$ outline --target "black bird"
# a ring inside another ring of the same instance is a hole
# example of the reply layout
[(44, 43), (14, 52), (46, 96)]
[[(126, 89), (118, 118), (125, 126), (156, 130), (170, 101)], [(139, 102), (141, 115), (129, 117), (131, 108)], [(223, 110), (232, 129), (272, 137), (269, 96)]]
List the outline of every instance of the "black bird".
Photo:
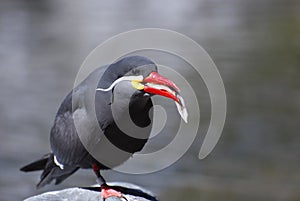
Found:
[(21, 170), (26, 172), (42, 170), (40, 181), (37, 185), (38, 188), (50, 183), (51, 181), (55, 180), (55, 185), (60, 183), (80, 168), (92, 168), (101, 184), (102, 194), (104, 198), (111, 196), (123, 196), (119, 192), (113, 191), (111, 187), (107, 185), (104, 179), (100, 174), (100, 170), (112, 168), (123, 163), (134, 153), (141, 150), (147, 141), (151, 131), (152, 106), (151, 95), (160, 95), (174, 100), (178, 110), (182, 118), (187, 122), (187, 112), (183, 100), (180, 95), (178, 87), (171, 81), (157, 73), (157, 66), (150, 59), (140, 56), (130, 56), (121, 59), (109, 65), (95, 70), (66, 96), (58, 110), (50, 134), (51, 153), (46, 154), (40, 159), (21, 168)]

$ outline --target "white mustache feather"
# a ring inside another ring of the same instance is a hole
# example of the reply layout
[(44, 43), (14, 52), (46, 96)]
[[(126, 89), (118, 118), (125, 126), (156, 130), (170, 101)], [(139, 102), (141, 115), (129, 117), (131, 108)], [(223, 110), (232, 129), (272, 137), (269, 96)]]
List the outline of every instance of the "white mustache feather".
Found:
[(98, 91), (102, 91), (106, 92), (112, 90), (116, 85), (122, 81), (131, 81), (135, 80), (138, 81), (142, 81), (144, 79), (142, 75), (138, 75), (140, 76), (125, 76), (121, 77), (113, 82), (109, 87), (105, 89), (103, 88), (99, 88), (95, 89)]

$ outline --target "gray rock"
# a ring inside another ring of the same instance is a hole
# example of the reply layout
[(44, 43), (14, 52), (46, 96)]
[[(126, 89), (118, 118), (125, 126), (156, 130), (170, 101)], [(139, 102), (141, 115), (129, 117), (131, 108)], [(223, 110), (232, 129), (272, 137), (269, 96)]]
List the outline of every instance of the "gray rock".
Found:
[[(99, 190), (99, 185), (94, 185), (96, 186), (89, 187), (92, 189), (85, 189), (77, 187), (75, 188), (70, 188), (58, 191), (47, 192), (42, 194), (31, 197), (24, 200), (25, 201), (102, 201)], [(117, 186), (124, 187), (125, 190), (126, 188), (126, 193), (122, 192), (123, 196), (129, 201), (155, 201), (156, 199), (152, 192), (151, 192), (136, 185), (129, 183), (113, 182), (111, 183), (107, 183), (111, 186)], [(123, 201), (126, 200), (122, 198), (122, 199), (115, 197), (111, 197), (105, 200), (108, 201)]]

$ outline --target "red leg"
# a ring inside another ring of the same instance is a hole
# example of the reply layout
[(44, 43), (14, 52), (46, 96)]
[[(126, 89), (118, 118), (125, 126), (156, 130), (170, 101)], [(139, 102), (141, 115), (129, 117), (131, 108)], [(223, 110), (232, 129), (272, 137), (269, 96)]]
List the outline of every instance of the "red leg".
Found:
[(98, 165), (97, 164), (93, 164), (92, 169), (93, 167), (93, 170), (97, 177), (97, 182), (100, 184), (98, 185), (106, 184), (106, 182), (102, 175), (100, 173), (100, 169)]
[(100, 169), (98, 165), (94, 163), (92, 167), (97, 177), (97, 181), (101, 187), (101, 196), (104, 200), (108, 198), (109, 197), (116, 196), (114, 197), (125, 198), (127, 200), (122, 194), (122, 193), (110, 188), (106, 183), (105, 179), (103, 177), (100, 173)]

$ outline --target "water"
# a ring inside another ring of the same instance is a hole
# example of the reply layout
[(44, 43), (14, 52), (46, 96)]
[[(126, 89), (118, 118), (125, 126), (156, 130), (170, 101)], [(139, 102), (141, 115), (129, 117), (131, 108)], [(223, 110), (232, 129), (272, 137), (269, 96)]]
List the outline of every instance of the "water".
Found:
[[(244, 1), (232, 0), (224, 2), (220, 0), (209, 0), (178, 2), (170, 1), (103, 1), (34, 1), (6, 1), (0, 2), (0, 56), (1, 60), (0, 77), (0, 130), (1, 134), (0, 147), (0, 193), (2, 201), (17, 200), (46, 191), (74, 186), (85, 186), (94, 183), (94, 175), (89, 171), (80, 171), (59, 186), (50, 186), (40, 190), (33, 189), (39, 178), (39, 173), (25, 174), (18, 171), (19, 167), (49, 151), (49, 132), (57, 109), (62, 99), (72, 87), (77, 71), (87, 54), (96, 46), (113, 35), (136, 28), (155, 27), (171, 29), (187, 35), (204, 47), (213, 58), (223, 78), (228, 98), (228, 111), (226, 125), (222, 136), (216, 148), (209, 157), (201, 161), (197, 157), (202, 137), (197, 138), (190, 150), (180, 160), (170, 167), (157, 173), (146, 175), (126, 175), (110, 171), (103, 173), (108, 180), (118, 180), (132, 182), (142, 185), (155, 192), (164, 200), (181, 200), (187, 197), (191, 200), (276, 200), (299, 200), (300, 172), (300, 150), (299, 123), (300, 101), (299, 91), (300, 59), (300, 5), (299, 1), (286, 0)], [(203, 121), (201, 125), (200, 134), (206, 130), (209, 117), (207, 92), (204, 92), (202, 108)], [(205, 90), (205, 86), (200, 86), (199, 91)]]

